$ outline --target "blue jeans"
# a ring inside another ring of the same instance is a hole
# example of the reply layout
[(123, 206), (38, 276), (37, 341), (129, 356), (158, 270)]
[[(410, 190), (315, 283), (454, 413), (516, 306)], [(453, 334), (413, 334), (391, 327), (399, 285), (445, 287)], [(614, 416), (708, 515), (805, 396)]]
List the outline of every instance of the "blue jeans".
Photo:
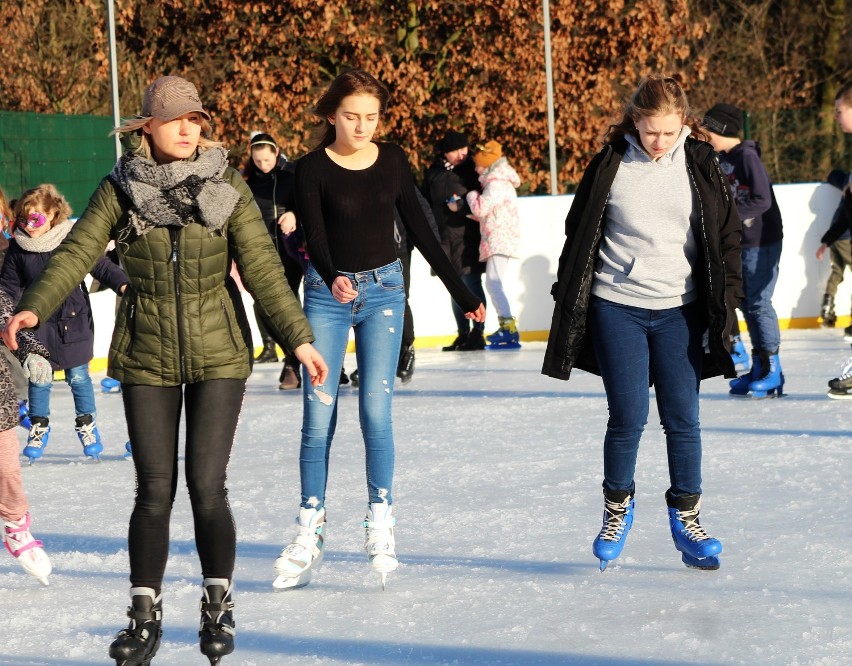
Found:
[[(65, 380), (70, 386), (75, 408), (76, 416), (90, 414), (94, 416), (96, 412), (94, 391), (87, 364), (65, 369)], [(52, 385), (52, 381), (44, 384), (29, 383), (28, 397), (29, 403), (28, 408), (30, 415), (48, 418), (50, 414), (50, 397)]]
[(342, 274), (350, 279), (359, 296), (344, 305), (335, 299), (312, 265), (307, 269), (304, 285), (304, 310), (316, 338), (314, 346), (328, 364), (329, 373), (325, 384), (313, 387), (307, 372), (303, 370), (303, 418), (300, 465), (302, 491), (301, 506), (307, 508), (323, 506), (326, 492), (329, 454), (337, 419), (339, 379), (348, 342), (349, 330), (354, 328), (359, 384), (359, 418), (366, 451), (366, 471), (369, 502), (392, 502), (391, 490), (394, 466), (394, 444), (392, 426), (392, 407), (393, 387), (401, 343), (405, 300), (404, 281), (399, 260), (371, 271)]
[[(471, 329), (471, 323), (473, 330), (484, 331), (484, 322), (480, 323), (466, 318), (465, 313), (457, 303), (452, 299), (452, 309), (457, 325), (457, 329), (460, 334), (467, 334)], [(482, 273), (476, 272), (471, 272), (460, 276), (462, 281), (472, 293), (486, 306), (486, 298), (482, 283)]]
[(649, 377), (653, 377), (657, 405), (666, 440), (671, 494), (677, 496), (701, 492), (701, 445), (698, 396), (703, 354), (702, 339), (705, 327), (698, 302), (663, 310), (653, 310), (621, 305), (593, 296), (589, 306), (594, 349), (608, 401), (609, 416), (604, 444), (604, 490), (633, 490), (639, 442), (649, 413)]
[(748, 329), (753, 349), (776, 353), (780, 345), (780, 329), (777, 316), (771, 301), (779, 272), (779, 265), (782, 248), (782, 240), (778, 242), (755, 248), (746, 248), (742, 250), (742, 266), (745, 297), (741, 307)]

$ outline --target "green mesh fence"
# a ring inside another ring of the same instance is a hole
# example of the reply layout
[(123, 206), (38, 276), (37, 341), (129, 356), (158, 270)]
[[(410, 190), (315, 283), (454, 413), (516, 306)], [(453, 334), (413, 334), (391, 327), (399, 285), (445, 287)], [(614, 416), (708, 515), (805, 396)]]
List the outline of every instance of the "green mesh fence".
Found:
[(111, 171), (116, 159), (114, 139), (108, 135), (113, 126), (112, 118), (86, 115), (66, 115), (0, 111), (0, 184), (9, 199), (16, 198), (25, 190), (43, 183), (53, 183), (70, 203), (75, 217), (82, 213), (91, 195), (102, 178)]

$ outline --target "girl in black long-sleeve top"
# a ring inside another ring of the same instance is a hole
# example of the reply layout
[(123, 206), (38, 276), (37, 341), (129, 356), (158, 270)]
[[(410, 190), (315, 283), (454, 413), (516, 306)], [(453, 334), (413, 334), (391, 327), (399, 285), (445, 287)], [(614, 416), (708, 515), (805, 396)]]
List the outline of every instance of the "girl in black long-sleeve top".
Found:
[[(414, 180), (405, 153), (394, 144), (371, 141), (387, 101), (388, 91), (375, 78), (359, 69), (339, 75), (320, 99), (314, 113), (322, 121), (319, 147), (298, 161), (296, 172), (297, 214), (305, 233), (310, 264), (305, 275), (305, 311), (317, 338), (316, 344), (329, 364), (330, 378), (341, 369), (350, 331), (353, 327), (359, 372), (359, 416), (365, 443), (368, 495), (365, 546), (372, 569), (383, 577), (396, 568), (392, 486), (394, 453), (391, 413), (394, 377), (400, 345), (405, 301), (403, 279), (394, 244), (394, 207), (398, 209), (408, 234), (470, 319), (484, 321), (484, 305), (466, 289), (432, 233), (415, 193)], [(325, 522), (325, 497), (329, 452), (337, 417), (337, 383), (333, 381), (313, 388), (305, 384), (300, 466), (302, 494), (296, 537), (275, 562), (276, 587), (287, 589), (305, 585), (322, 557)]]

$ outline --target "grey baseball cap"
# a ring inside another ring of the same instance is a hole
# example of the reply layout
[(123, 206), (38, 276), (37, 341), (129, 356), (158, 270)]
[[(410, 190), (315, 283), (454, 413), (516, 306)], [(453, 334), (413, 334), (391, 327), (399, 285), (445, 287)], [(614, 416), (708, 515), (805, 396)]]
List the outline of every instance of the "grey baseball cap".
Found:
[(141, 115), (145, 117), (153, 117), (164, 122), (169, 122), (187, 113), (196, 112), (201, 114), (210, 121), (210, 115), (203, 108), (196, 88), (193, 84), (178, 76), (162, 76), (149, 85), (144, 94)]

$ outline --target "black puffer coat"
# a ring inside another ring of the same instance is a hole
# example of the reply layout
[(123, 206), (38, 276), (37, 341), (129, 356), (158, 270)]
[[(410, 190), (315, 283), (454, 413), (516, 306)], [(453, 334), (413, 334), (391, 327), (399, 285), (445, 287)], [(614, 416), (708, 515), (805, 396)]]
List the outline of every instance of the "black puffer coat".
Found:
[[(587, 315), (595, 262), (606, 222), (605, 208), (610, 188), (628, 145), (625, 139), (606, 145), (592, 161), (583, 176), (566, 220), (566, 241), (559, 263), (556, 282), (551, 289), (555, 305), (542, 373), (558, 379), (567, 380), (573, 367), (599, 374), (592, 344), (594, 334)], [(688, 138), (685, 144), (686, 160), (694, 195), (700, 214), (693, 230), (700, 251), (693, 272), (699, 292), (699, 300), (706, 315), (707, 332), (702, 378), (717, 376), (735, 377), (736, 373), (730, 355), (730, 337), (736, 318), (735, 309), (743, 300), (741, 269), (741, 225), (727, 185), (711, 145)]]

